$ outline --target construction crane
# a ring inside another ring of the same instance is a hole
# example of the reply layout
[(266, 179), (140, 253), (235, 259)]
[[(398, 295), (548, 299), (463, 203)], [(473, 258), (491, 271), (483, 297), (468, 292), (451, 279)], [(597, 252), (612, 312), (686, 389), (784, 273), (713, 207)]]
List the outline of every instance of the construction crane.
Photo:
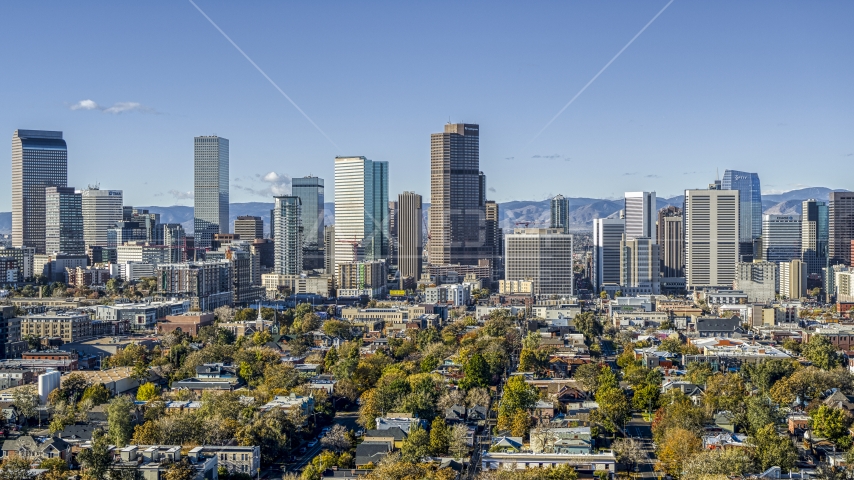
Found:
[(352, 245), (353, 253), (353, 257), (352, 261), (358, 261), (358, 247), (359, 247), (361, 243), (354, 239), (352, 240), (336, 240), (336, 243), (343, 243)]

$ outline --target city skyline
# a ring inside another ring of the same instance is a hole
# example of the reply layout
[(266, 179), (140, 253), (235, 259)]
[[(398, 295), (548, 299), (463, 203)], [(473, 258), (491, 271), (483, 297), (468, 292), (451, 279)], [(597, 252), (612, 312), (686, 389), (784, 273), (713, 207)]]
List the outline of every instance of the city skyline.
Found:
[[(854, 149), (847, 133), (854, 124), (851, 114), (850, 67), (837, 61), (852, 43), (842, 24), (854, 7), (843, 3), (770, 10), (767, 4), (712, 6), (674, 3), (533, 143), (532, 136), (665, 4), (626, 4), (622, 10), (597, 5), (531, 6), (500, 5), (484, 25), (465, 31), (461, 40), (477, 48), (476, 62), (448, 59), (454, 83), (435, 72), (411, 82), (423, 68), (423, 54), (446, 32), (478, 16), (478, 5), (460, 6), (454, 20), (442, 19), (423, 6), (413, 35), (391, 20), (408, 17), (412, 10), (392, 6), (372, 20), (379, 7), (347, 8), (315, 15), (317, 6), (299, 5), (281, 15), (284, 6), (249, 6), (243, 9), (199, 2), (199, 6), (340, 146), (341, 152), (316, 131), (190, 4), (169, 5), (157, 12), (134, 6), (110, 6), (96, 12), (97, 19), (121, 18), (131, 26), (164, 21), (156, 45), (176, 50), (159, 57), (145, 54), (153, 47), (135, 28), (109, 26), (98, 32), (85, 32), (79, 5), (60, 5), (39, 15), (46, 28), (62, 33), (70, 44), (46, 49), (47, 58), (19, 58), (21, 68), (48, 60), (64, 70), (64, 77), (4, 78), (3, 85), (18, 93), (0, 99), (0, 127), (63, 130), (69, 143), (69, 185), (82, 186), (98, 181), (106, 188), (122, 188), (130, 205), (191, 205), (187, 137), (215, 133), (233, 139), (235, 170), (231, 176), (233, 202), (243, 202), (272, 197), (272, 190), (288, 185), (288, 178), (309, 175), (332, 179), (331, 157), (357, 152), (389, 162), (395, 172), (413, 172), (390, 177), (390, 191), (428, 192), (429, 152), (423, 137), (434, 130), (437, 119), (478, 123), (484, 128), (481, 156), (496, 201), (540, 199), (557, 194), (618, 199), (625, 190), (656, 190), (661, 197), (677, 195), (685, 188), (701, 188), (719, 167), (761, 173), (767, 194), (809, 185), (844, 188), (851, 180), (843, 168)], [(363, 19), (377, 31), (350, 46), (336, 38), (318, 39), (310, 31), (319, 23), (335, 25)], [(372, 73), (361, 79), (330, 74), (351, 66), (356, 53), (389, 37), (401, 39), (363, 58)], [(561, 186), (564, 175), (590, 175), (605, 161), (615, 173), (607, 182), (581, 182), (570, 191)], [(122, 184), (114, 163), (151, 165), (130, 188)], [(830, 180), (811, 168), (792, 179), (785, 170), (814, 161), (844, 172)], [(17, 24), (0, 34), (41, 46), (46, 41)], [(370, 127), (384, 120), (394, 120), (396, 135), (388, 138)], [(283, 34), (266, 19), (286, 17), (293, 30)], [(31, 5), (7, 5), (9, 16), (27, 16)], [(161, 78), (187, 77), (195, 91)], [(83, 47), (89, 54), (84, 62), (67, 50)], [(510, 35), (497, 36), (497, 26), (516, 26)], [(209, 76), (206, 71), (224, 66), (230, 74)], [(362, 117), (358, 125), (344, 120), (357, 110)], [(11, 211), (10, 198), (0, 198), (0, 211)], [(519, 161), (538, 166), (518, 172)], [(281, 148), (268, 138), (281, 138), (288, 146)], [(192, 61), (184, 60), (197, 52), (206, 52)]]

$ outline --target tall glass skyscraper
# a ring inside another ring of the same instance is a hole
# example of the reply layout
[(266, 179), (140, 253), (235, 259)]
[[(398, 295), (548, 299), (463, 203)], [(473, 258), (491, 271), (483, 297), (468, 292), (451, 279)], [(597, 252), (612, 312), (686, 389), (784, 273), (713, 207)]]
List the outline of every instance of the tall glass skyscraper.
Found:
[(84, 236), (84, 242), (86, 246), (107, 246), (107, 231), (118, 223), (123, 221), (123, 192), (119, 190), (100, 190), (98, 186), (91, 186), (81, 192)]
[(388, 248), (388, 162), (374, 161), (361, 157), (335, 157), (335, 214), (336, 215), (334, 257), (336, 265), (349, 262), (387, 259)]
[(805, 264), (807, 270), (806, 275), (821, 275), (823, 269), (828, 266), (829, 216), (827, 202), (812, 199), (802, 202), (802, 225), (801, 236), (802, 260)]
[(229, 232), (229, 141), (225, 138), (214, 136), (201, 136), (194, 139), (194, 239), (196, 248), (210, 248), (214, 234)]
[(299, 275), (303, 267), (303, 230), (301, 220), (301, 198), (296, 196), (276, 196), (271, 222), (275, 233), (274, 253), (275, 273), (285, 275)]
[(46, 187), (45, 192), (45, 248), (47, 254), (60, 253), (79, 255), (85, 254), (84, 239), (84, 230), (81, 194), (76, 192), (73, 187)]
[(564, 233), (568, 233), (568, 200), (562, 195), (557, 195), (550, 200), (550, 228), (555, 229), (560, 229)]
[(45, 188), (50, 186), (67, 187), (67, 146), (60, 131), (20, 130), (14, 132), (12, 142), (12, 238), (13, 246), (22, 246), (33, 247), (38, 254), (45, 254)]
[(301, 178), (292, 178), (292, 195), (300, 198), (302, 205), (302, 220), (304, 231), (303, 240), (306, 246), (317, 248), (322, 247), (323, 241), (324, 217), (324, 180), (317, 177), (308, 176)]
[(725, 170), (721, 185), (721, 190), (739, 190), (739, 257), (741, 261), (752, 261), (753, 255), (754, 241), (762, 236), (762, 210), (761, 187), (758, 174), (731, 170)]

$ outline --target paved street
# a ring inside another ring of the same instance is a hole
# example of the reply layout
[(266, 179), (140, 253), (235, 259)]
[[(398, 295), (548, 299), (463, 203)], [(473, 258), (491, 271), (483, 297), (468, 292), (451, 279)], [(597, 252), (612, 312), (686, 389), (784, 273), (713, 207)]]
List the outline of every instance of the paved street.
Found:
[[(317, 443), (314, 447), (310, 448), (302, 455), (296, 458), (294, 463), (286, 465), (288, 472), (298, 472), (316, 456), (323, 448), (320, 442), (320, 438), (316, 437)], [(357, 430), (359, 427), (356, 422), (358, 418), (358, 412), (338, 412), (335, 416), (331, 425), (338, 424), (342, 425), (349, 430)], [(283, 472), (282, 464), (280, 463), (269, 467), (262, 472), (262, 478), (280, 478)], [(295, 447), (294, 450), (298, 451), (299, 447)]]

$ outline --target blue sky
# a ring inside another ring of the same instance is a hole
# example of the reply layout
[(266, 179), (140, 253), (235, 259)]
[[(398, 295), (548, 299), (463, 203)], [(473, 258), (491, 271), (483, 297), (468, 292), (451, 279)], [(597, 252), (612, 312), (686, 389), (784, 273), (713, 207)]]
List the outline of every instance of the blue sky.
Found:
[[(9, 141), (15, 128), (63, 130), (69, 146), (69, 182), (78, 188), (98, 181), (102, 188), (124, 189), (127, 205), (191, 205), (193, 136), (216, 134), (231, 140), (231, 202), (268, 200), (270, 192), (287, 188), (287, 178), (312, 174), (325, 178), (331, 202), (334, 155), (361, 155), (390, 162), (390, 197), (409, 189), (429, 197), (429, 136), (449, 120), (481, 124), (481, 168), (487, 175), (492, 200), (542, 199), (551, 194), (614, 198), (629, 190), (655, 190), (664, 197), (709, 184), (719, 167), (759, 172), (766, 194), (808, 186), (854, 188), (854, 89), (854, 32), (850, 27), (854, 2), (675, 2), (535, 141), (534, 136), (667, 2), (229, 2), (202, 0), (196, 2), (341, 148), (334, 147), (188, 2), (4, 2), (0, 7), (0, 129)], [(10, 172), (11, 154), (0, 155), (0, 172)], [(11, 209), (9, 193), (0, 196), (0, 212)], [(0, 175), (0, 192), (10, 189), (9, 175)], [(70, 108), (88, 99), (100, 108)]]

